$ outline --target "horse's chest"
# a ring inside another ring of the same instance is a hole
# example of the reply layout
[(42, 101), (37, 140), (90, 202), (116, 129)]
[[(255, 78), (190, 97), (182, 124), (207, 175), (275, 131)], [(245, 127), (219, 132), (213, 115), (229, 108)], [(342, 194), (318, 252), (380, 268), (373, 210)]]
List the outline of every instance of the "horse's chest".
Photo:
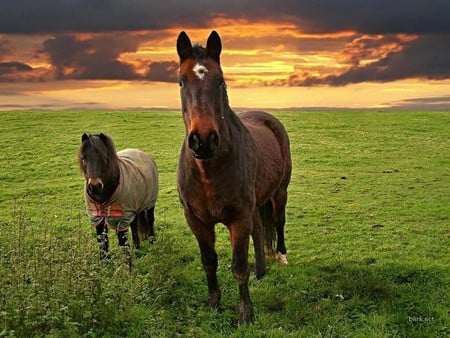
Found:
[(243, 201), (250, 199), (244, 194), (236, 194), (236, 189), (232, 189), (229, 185), (215, 185), (212, 181), (205, 180), (198, 183), (194, 189), (190, 190), (188, 200), (190, 201), (189, 205), (192, 212), (200, 218), (209, 221), (220, 222), (226, 224), (232, 222), (241, 212), (241, 208), (249, 203)]

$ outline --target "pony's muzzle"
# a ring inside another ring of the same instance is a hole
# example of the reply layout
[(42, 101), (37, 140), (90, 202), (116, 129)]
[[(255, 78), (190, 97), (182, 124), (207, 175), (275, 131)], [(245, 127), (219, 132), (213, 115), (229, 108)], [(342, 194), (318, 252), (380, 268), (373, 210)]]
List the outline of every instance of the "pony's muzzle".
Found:
[(87, 182), (87, 189), (90, 194), (93, 195), (100, 193), (103, 189), (104, 188), (104, 184), (100, 178), (89, 178)]
[(202, 137), (199, 133), (195, 132), (191, 132), (188, 137), (188, 142), (189, 148), (193, 151), (193, 155), (196, 159), (205, 160), (209, 159), (213, 157), (215, 152), (219, 145), (219, 136), (217, 132), (213, 131), (208, 133), (206, 137)]

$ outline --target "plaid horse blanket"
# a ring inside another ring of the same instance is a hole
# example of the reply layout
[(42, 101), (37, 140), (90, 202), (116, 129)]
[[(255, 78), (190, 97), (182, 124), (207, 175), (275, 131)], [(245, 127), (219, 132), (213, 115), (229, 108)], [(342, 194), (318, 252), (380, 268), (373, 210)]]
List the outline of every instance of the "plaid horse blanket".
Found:
[(126, 230), (139, 212), (144, 210), (154, 208), (158, 193), (158, 177), (157, 168), (154, 160), (141, 150), (135, 149), (126, 149), (118, 152), (120, 173), (120, 180), (119, 184), (110, 200), (102, 204), (98, 203), (91, 198), (87, 192), (86, 185), (84, 190), (86, 209), (91, 223), (95, 228), (103, 219), (107, 226), (115, 230)]

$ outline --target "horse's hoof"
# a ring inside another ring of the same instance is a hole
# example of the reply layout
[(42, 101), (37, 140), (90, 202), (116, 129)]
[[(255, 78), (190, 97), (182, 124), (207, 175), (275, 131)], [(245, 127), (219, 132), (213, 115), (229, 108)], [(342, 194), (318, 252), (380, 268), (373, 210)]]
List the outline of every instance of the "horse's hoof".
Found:
[(266, 269), (264, 269), (260, 271), (256, 271), (255, 278), (256, 276), (256, 280), (260, 280), (261, 279), (265, 276), (266, 272)]
[(276, 260), (279, 265), (287, 265), (288, 263), (288, 262), (287, 258), (285, 254), (281, 254), (279, 251), (276, 255)]
[(102, 251), (100, 253), (100, 257), (99, 257), (101, 261), (106, 260), (110, 260), (111, 258), (110, 254), (108, 252)]
[(211, 309), (216, 310), (219, 308), (220, 301), (221, 297), (220, 292), (211, 292), (208, 296), (208, 304)]
[(239, 325), (248, 325), (253, 323), (253, 312), (251, 307), (242, 307), (241, 305), (240, 310), (240, 314)]

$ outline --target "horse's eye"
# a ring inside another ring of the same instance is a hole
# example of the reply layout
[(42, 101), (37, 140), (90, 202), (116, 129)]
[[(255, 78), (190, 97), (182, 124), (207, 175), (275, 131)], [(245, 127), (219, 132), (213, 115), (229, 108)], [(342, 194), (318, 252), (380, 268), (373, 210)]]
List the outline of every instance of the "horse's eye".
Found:
[(179, 81), (179, 85), (182, 89), (184, 86), (184, 85), (183, 81)]

